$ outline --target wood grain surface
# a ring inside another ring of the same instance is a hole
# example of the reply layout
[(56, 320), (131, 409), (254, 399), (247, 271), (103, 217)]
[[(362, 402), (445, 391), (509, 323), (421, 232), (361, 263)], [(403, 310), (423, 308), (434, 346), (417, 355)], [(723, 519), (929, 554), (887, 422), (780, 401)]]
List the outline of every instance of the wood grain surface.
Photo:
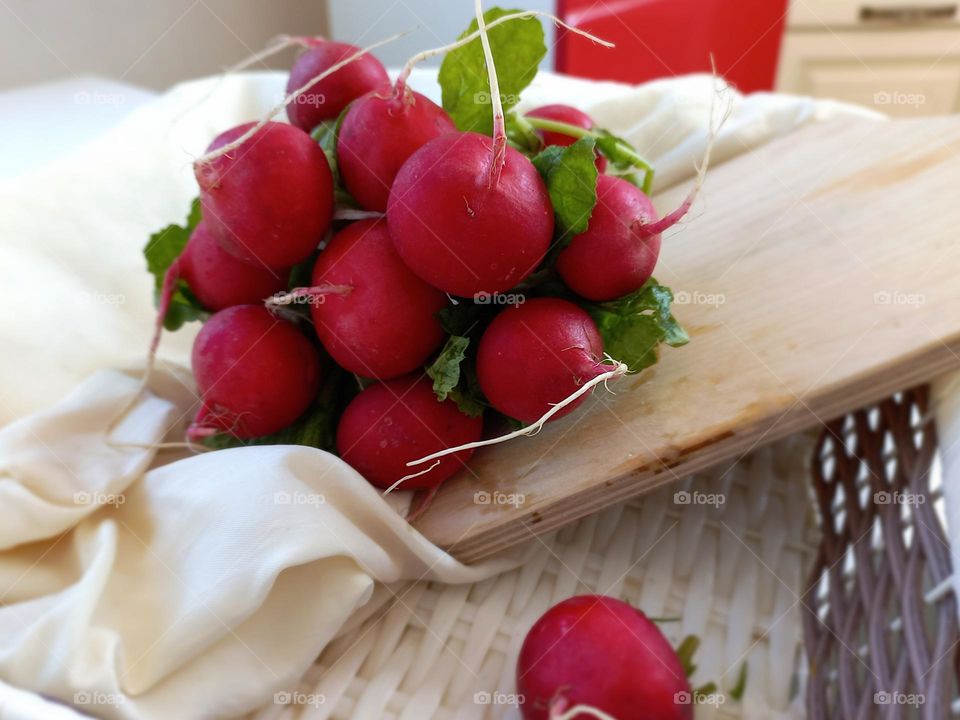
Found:
[[(685, 348), (665, 349), (657, 366), (611, 385), (614, 395), (600, 390), (578, 411), (546, 427), (539, 435), (479, 450), (468, 469), (446, 483), (416, 528), (464, 561), (473, 561), (707, 466), (733, 462), (756, 446), (809, 427), (960, 366), (960, 116), (908, 121), (839, 120), (811, 126), (711, 170), (692, 217), (666, 236), (656, 276), (678, 295), (675, 313), (692, 338)], [(677, 206), (688, 188), (678, 187), (655, 199), (661, 212)]]

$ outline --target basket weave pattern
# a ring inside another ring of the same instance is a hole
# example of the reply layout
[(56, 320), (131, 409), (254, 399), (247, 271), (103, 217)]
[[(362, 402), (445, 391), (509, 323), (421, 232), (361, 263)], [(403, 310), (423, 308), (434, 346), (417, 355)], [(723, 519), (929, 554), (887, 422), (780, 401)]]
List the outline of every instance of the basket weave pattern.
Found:
[[(792, 670), (804, 667), (799, 602), (819, 539), (809, 495), (809, 459), (814, 437), (796, 436), (756, 451), (731, 467), (692, 477), (593, 515), (541, 539), (531, 535), (532, 555), (523, 566), (474, 585), (454, 586), (421, 582), (390, 588), (382, 610), (331, 643), (300, 685), (301, 697), (323, 699), (310, 707), (273, 706), (261, 713), (260, 718), (303, 718), (439, 720), (520, 717), (513, 701), (515, 660), (527, 629), (552, 604), (576, 594), (598, 592), (622, 598), (658, 618), (681, 618), (660, 626), (675, 645), (689, 633), (701, 637), (693, 686), (714, 680), (719, 686), (718, 702), (698, 708), (697, 717), (793, 718), (802, 716), (802, 681)], [(726, 698), (745, 662), (749, 668), (743, 703)], [(724, 498), (723, 504), (704, 502), (712, 495)]]
[(809, 663), (807, 706), (810, 720), (869, 718), (946, 718), (957, 689), (958, 634), (956, 598), (949, 589), (951, 554), (936, 507), (940, 495), (930, 489), (930, 477), (938, 443), (934, 423), (927, 420), (929, 392), (923, 388), (907, 392), (829, 424), (815, 447), (813, 463), (814, 488), (820, 517), (829, 519), (822, 524), (822, 541), (804, 596), (803, 622)]

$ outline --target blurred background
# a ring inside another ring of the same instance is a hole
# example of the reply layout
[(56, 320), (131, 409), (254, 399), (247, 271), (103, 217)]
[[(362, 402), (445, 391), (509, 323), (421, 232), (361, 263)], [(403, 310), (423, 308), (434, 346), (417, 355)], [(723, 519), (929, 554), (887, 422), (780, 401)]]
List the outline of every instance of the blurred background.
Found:
[[(279, 34), (320, 34), (364, 46), (404, 29), (412, 32), (377, 53), (388, 66), (397, 66), (416, 51), (450, 42), (472, 19), (473, 0), (185, 0), (0, 0), (0, 43), (7, 61), (0, 65), (0, 131), (9, 142), (0, 176), (14, 174), (34, 160), (87, 138), (160, 91), (180, 81), (215, 73), (258, 51)], [(637, 83), (656, 78), (709, 70), (711, 53), (719, 72), (744, 92), (775, 90), (855, 102), (897, 116), (945, 114), (960, 111), (960, 17), (956, 1), (946, 0), (530, 0), (506, 5), (545, 10), (617, 44), (611, 51), (547, 26), (549, 69), (580, 76)], [(290, 54), (276, 57), (255, 67), (290, 67)], [(62, 132), (64, 115), (72, 118), (70, 132)]]

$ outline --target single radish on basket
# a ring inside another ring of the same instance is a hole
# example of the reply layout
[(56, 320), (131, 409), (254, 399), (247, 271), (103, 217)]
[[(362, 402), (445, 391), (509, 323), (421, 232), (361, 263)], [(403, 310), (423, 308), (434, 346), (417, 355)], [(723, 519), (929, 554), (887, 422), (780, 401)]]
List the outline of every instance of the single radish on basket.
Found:
[(588, 720), (602, 717), (620, 720), (693, 720), (692, 694), (683, 663), (657, 626), (640, 611), (617, 599), (598, 595), (584, 595), (567, 599), (550, 608), (532, 627), (525, 638), (517, 662), (516, 680), (523, 718), (527, 720)]
[(471, 417), (461, 412), (452, 400), (439, 401), (434, 392), (432, 384), (427, 378), (410, 375), (367, 387), (356, 396), (344, 411), (337, 432), (337, 449), (342, 458), (371, 483), (379, 488), (420, 489), (435, 488), (464, 466), (474, 451), (463, 450), (444, 457), (423, 468), (409, 469), (407, 462), (441, 450), (480, 440), (483, 424), (481, 416)]
[[(544, 144), (548, 146), (552, 145), (567, 146), (578, 140), (578, 136), (562, 132), (563, 124), (589, 131), (594, 130), (595, 124), (592, 118), (584, 112), (571, 106), (562, 104), (551, 104), (536, 108), (525, 113), (526, 117), (556, 122), (559, 129), (551, 130), (542, 128), (549, 127), (549, 122), (541, 124), (537, 131)], [(607, 166), (607, 159), (597, 152), (596, 163), (598, 173), (603, 173)]]
[[(504, 414), (526, 423), (534, 422), (556, 405), (578, 391), (588, 381), (610, 370), (610, 366), (604, 364), (603, 343), (598, 329), (588, 313), (573, 303), (557, 298), (538, 298), (504, 310), (492, 321), (480, 340), (477, 357), (477, 373), (481, 389), (493, 407)], [(552, 415), (552, 419), (562, 417), (582, 403), (586, 395), (582, 395)]]
[(387, 379), (416, 370), (442, 343), (444, 334), (435, 314), (448, 303), (445, 295), (420, 279), (402, 263), (390, 240), (385, 219), (359, 221), (351, 224), (334, 236), (318, 257), (312, 275), (313, 288), (296, 289), (292, 292), (307, 294), (316, 289), (311, 309), (315, 330), (322, 344), (339, 365), (361, 377)]
[(255, 126), (251, 123), (238, 126), (219, 135), (193, 166), (200, 187), (204, 221), (226, 251), (245, 262), (274, 269), (287, 268), (307, 258), (318, 246), (331, 221), (333, 206), (333, 179), (325, 154), (309, 135), (297, 128), (283, 123), (267, 122), (250, 137), (243, 139), (244, 135)]
[[(389, 79), (383, 65), (372, 55), (365, 52), (355, 59), (317, 82), (294, 98), (286, 110), (291, 123), (309, 133), (323, 121), (335, 119), (351, 101), (369, 92), (380, 90), (389, 86)], [(310, 47), (298, 56), (290, 72), (286, 89), (288, 93), (294, 92), (335, 65), (362, 51), (357, 47), (346, 43), (323, 40), (312, 40)]]
[(319, 389), (320, 369), (317, 351), (307, 338), (291, 323), (276, 317), (263, 307), (254, 305), (239, 305), (220, 311), (206, 322), (194, 341), (191, 363), (201, 401), (201, 407), (187, 433), (190, 439), (201, 439), (225, 432), (238, 438), (249, 438), (267, 435), (287, 427), (297, 419), (313, 401)]

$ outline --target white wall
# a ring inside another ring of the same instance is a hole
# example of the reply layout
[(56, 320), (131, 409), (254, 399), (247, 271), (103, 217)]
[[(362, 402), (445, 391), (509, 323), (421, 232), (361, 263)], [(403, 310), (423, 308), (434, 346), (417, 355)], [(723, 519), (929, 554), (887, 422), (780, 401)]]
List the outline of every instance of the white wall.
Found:
[[(389, 67), (399, 67), (411, 56), (422, 50), (451, 43), (467, 27), (474, 16), (474, 0), (337, 0), (329, 0), (330, 33), (334, 38), (362, 46), (375, 42), (402, 30), (413, 29), (412, 33), (376, 51), (376, 55)], [(554, 0), (526, 0), (514, 3), (486, 0), (484, 5), (488, 8), (498, 4), (503, 7), (539, 10), (555, 13)], [(542, 67), (546, 69), (553, 69), (552, 46), (555, 40), (553, 24), (546, 23), (548, 55)], [(439, 64), (441, 57), (429, 64)]]
[[(24, 85), (61, 78), (97, 74), (148, 87), (163, 88), (181, 80), (213, 73), (263, 48), (269, 39), (279, 34), (320, 34), (326, 31), (326, 2), (319, 0), (1, 0), (0, 5), (0, 45), (3, 49), (3, 61), (0, 65), (0, 88)], [(273, 67), (288, 67), (292, 56), (277, 58)]]

